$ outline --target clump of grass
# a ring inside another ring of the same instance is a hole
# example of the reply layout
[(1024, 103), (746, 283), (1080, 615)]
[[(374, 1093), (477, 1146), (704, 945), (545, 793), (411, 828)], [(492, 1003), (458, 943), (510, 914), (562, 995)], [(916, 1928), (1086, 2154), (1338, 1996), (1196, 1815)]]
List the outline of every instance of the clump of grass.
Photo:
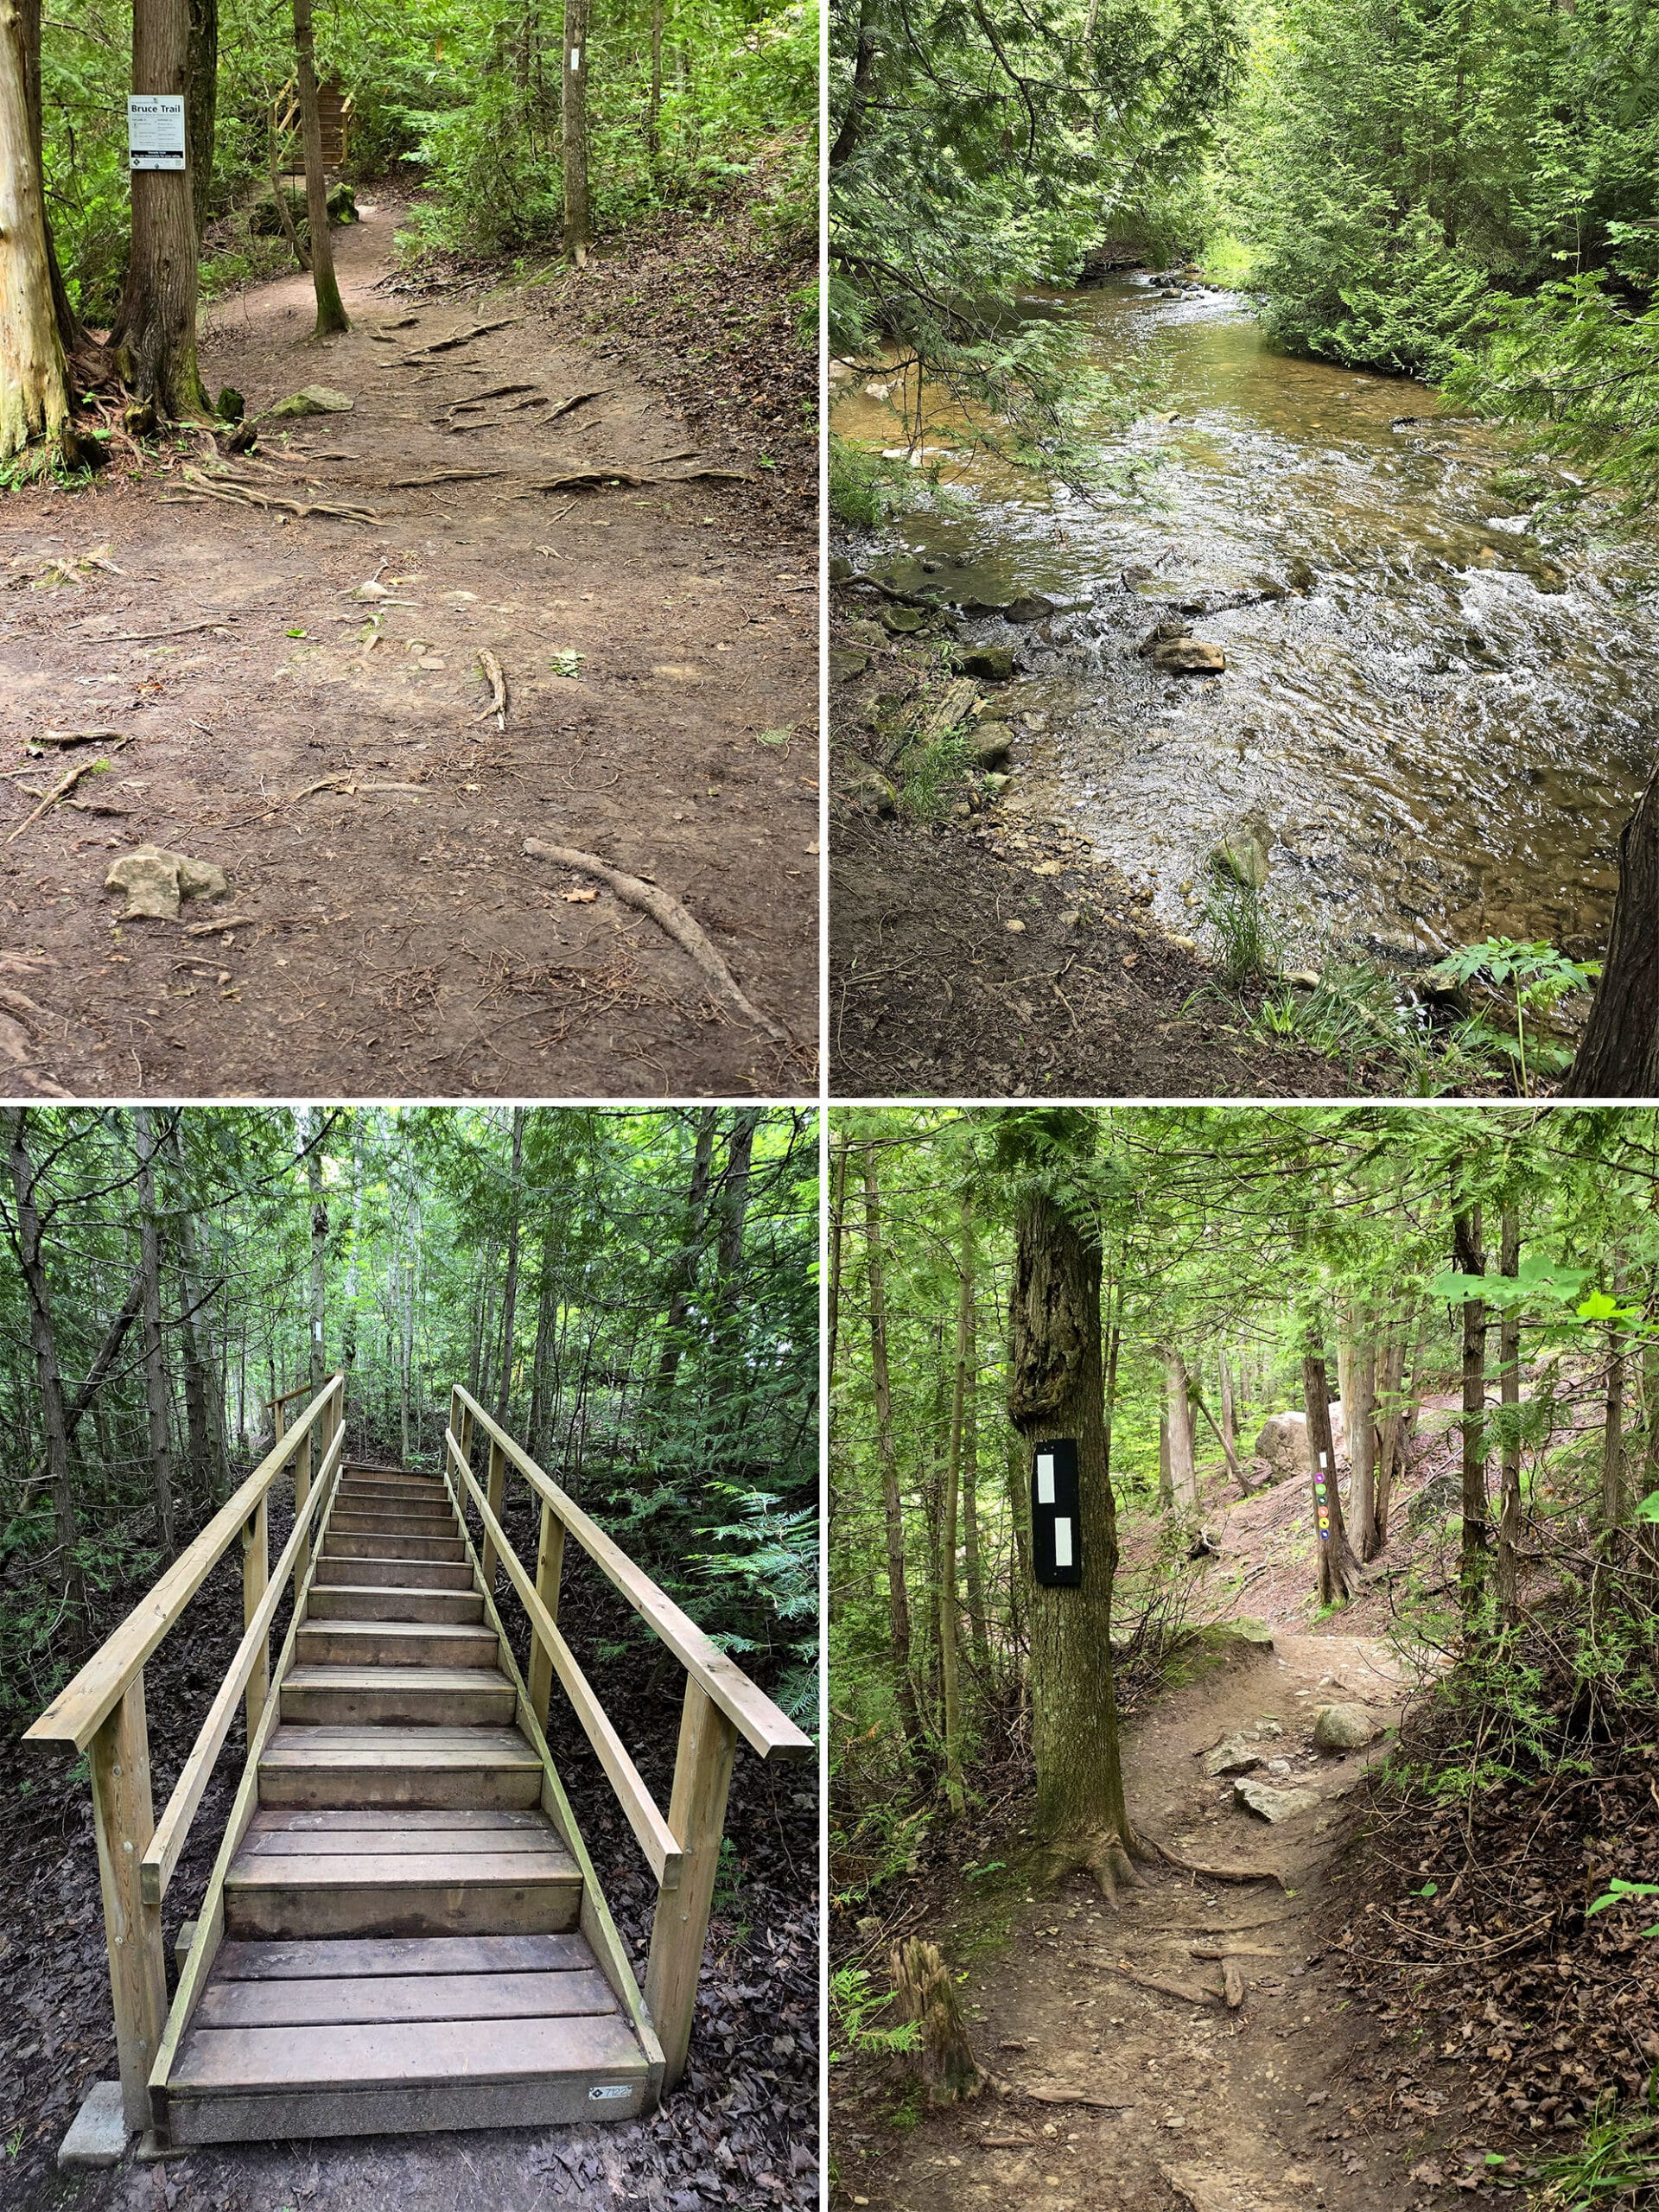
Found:
[(1489, 1030), (1472, 1019), (1439, 1033), (1432, 1029), (1421, 1007), (1402, 999), (1400, 983), (1391, 973), (1368, 961), (1330, 961), (1313, 987), (1288, 983), (1266, 995), (1251, 1025), (1263, 1039), (1300, 1043), (1333, 1060), (1350, 1062), (1363, 1055), (1388, 1054), (1402, 1089), (1413, 1096), (1438, 1096), (1491, 1082), (1498, 1065), (1496, 1041)]
[(1280, 973), (1284, 949), (1283, 935), (1265, 910), (1260, 888), (1217, 870), (1208, 885), (1204, 919), (1211, 944), (1212, 962), (1224, 987), (1236, 992), (1254, 982), (1268, 982)]
[(905, 812), (918, 821), (930, 822), (940, 819), (969, 773), (971, 763), (965, 736), (957, 731), (939, 737), (924, 747), (914, 747), (904, 756), (899, 804)]
[(1535, 2171), (1543, 2189), (1535, 2201), (1540, 2212), (1591, 2212), (1591, 2208), (1649, 2205), (1659, 2185), (1659, 2075), (1649, 2075), (1642, 2110), (1619, 2110), (1611, 2097), (1604, 2100), (1581, 2144), (1571, 2152), (1543, 2161)]

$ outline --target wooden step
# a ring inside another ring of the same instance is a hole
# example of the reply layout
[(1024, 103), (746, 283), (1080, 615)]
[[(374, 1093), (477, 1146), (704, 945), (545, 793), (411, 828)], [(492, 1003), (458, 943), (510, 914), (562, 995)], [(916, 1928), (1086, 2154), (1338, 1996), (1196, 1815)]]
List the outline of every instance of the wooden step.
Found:
[(353, 1727), (296, 1725), (281, 1720), (270, 1738), (259, 1766), (259, 1796), (265, 1807), (527, 1808), (539, 1803), (542, 1783), (541, 1764), (527, 1740), (514, 1729), (480, 1727)]
[(318, 1557), (315, 1583), (321, 1586), (382, 1586), (406, 1589), (438, 1589), (470, 1591), (474, 1587), (472, 1568), (467, 1561), (378, 1559), (349, 1555), (333, 1557), (326, 1551)]
[(410, 1513), (394, 1513), (378, 1506), (356, 1508), (351, 1501), (341, 1499), (330, 1515), (330, 1531), (379, 1532), (421, 1536), (449, 1535), (458, 1532), (454, 1511), (446, 1507), (443, 1510), (423, 1509)]
[(381, 1813), (379, 1827), (365, 1826), (359, 1808), (350, 1826), (292, 1828), (266, 1810), (257, 1815), (226, 1875), (225, 1891), (226, 1934), (235, 1938), (402, 1937), (561, 1931), (575, 1928), (581, 1910), (582, 1878), (545, 1814), (535, 1814), (535, 1825), (410, 1826), (397, 1810)]
[(291, 1667), (281, 1687), (281, 1718), (295, 1722), (344, 1725), (511, 1725), (515, 1715), (517, 1691), (502, 1672), (469, 1666), (370, 1664), (300, 1664)]
[(444, 1494), (445, 1485), (442, 1479), (435, 1476), (392, 1471), (368, 1470), (348, 1466), (342, 1470), (340, 1479), (342, 1487), (358, 1487), (379, 1491), (405, 1491), (423, 1494)]
[(446, 1590), (357, 1584), (331, 1585), (314, 1582), (308, 1602), (308, 1618), (455, 1623), (481, 1621), (484, 1599), (476, 1590)]
[(323, 1557), (392, 1558), (457, 1562), (465, 1560), (465, 1544), (459, 1532), (451, 1536), (427, 1537), (383, 1530), (348, 1530), (337, 1532), (331, 1522), (325, 1543)]
[(483, 1624), (440, 1624), (364, 1619), (315, 1619), (308, 1616), (298, 1627), (296, 1658), (302, 1667), (391, 1665), (493, 1669), (499, 1664), (499, 1647), (497, 1632)]

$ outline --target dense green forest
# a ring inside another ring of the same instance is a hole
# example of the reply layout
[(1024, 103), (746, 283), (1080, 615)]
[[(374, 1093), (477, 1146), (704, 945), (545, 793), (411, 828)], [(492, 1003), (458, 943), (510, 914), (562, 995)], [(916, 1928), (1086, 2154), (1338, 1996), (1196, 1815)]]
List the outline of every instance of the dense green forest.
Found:
[[(799, 0), (730, 0), (694, 10), (670, 0), (567, 0), (559, 10), (400, 0), (389, 7), (251, 7), (209, 0), (149, 0), (106, 6), (93, 3), (58, 14), (22, 3), (0, 18), (0, 168), (8, 171), (0, 274), (0, 464), (31, 452), (95, 463), (117, 429), (209, 414), (194, 356), (197, 301), (297, 264), (315, 269), (320, 334), (345, 327), (324, 217), (350, 219), (350, 184), (370, 181), (414, 193), (404, 227), (406, 251), (584, 257), (591, 245), (663, 208), (706, 209), (740, 190), (782, 237), (810, 228), (815, 204), (811, 122), (817, 52), (817, 15)], [(188, 150), (178, 169), (128, 171), (128, 91), (184, 98)]]
[[(1637, 2204), (1659, 2171), (1646, 2103), (1659, 1982), (1619, 1886), (1652, 1875), (1648, 1771), (1659, 1481), (1659, 1128), (1648, 1110), (1462, 1109), (842, 1110), (831, 1134), (830, 1491), (832, 1884), (843, 2153), (869, 2104), (912, 2114), (954, 2094), (931, 2026), (905, 2025), (906, 1966), (888, 1997), (888, 1942), (944, 1928), (976, 1957), (982, 2011), (1019, 1970), (998, 1961), (1012, 1920), (1057, 1920), (1073, 1871), (1128, 1918), (1161, 1911), (1161, 1886), (1198, 1847), (1168, 1838), (1195, 1764), (1160, 1768), (1155, 1736), (1127, 1791), (1116, 1719), (1153, 1728), (1166, 1700), (1230, 1653), (1229, 1624), (1256, 1616), (1292, 1663), (1309, 1632), (1307, 1681), (1376, 1675), (1389, 1647), (1411, 1689), (1396, 1741), (1341, 1843), (1357, 1887), (1341, 1895), (1341, 1989), (1382, 2014), (1353, 2062), (1394, 2088), (1461, 2005), (1503, 2024), (1467, 2056), (1466, 2104), (1503, 2171), (1504, 2128), (1548, 2127), (1571, 2188), (1541, 2202)], [(1057, 1435), (1077, 1444), (1079, 1585), (1049, 1587), (1034, 1569), (1033, 1455)], [(1245, 1643), (1239, 1711), (1292, 1717)], [(1319, 1760), (1275, 1721), (1297, 1784), (1316, 1784)], [(1231, 2060), (1271, 2101), (1274, 2045)], [(1235, 1828), (1246, 1848), (1251, 1817), (1202, 1828), (1204, 1873)], [(1600, 2043), (1592, 2020), (1620, 1989), (1618, 2033)], [(1417, 2202), (1402, 2177), (1354, 2203)]]
[(816, 1709), (817, 1161), (813, 1117), (783, 1109), (10, 1109), (3, 1193), (4, 1450), (0, 1475), (4, 1704), (13, 1722), (26, 1720), (273, 1440), (273, 1400), (345, 1370), (348, 1449), (388, 1464), (436, 1465), (453, 1383), (463, 1382), (702, 1624), (809, 1723)]
[(1103, 404), (1103, 391), (1067, 377), (1065, 325), (1012, 316), (1020, 289), (1075, 283), (1091, 249), (1116, 241), (1163, 264), (1192, 262), (1258, 296), (1268, 330), (1286, 349), (1441, 382), (1497, 416), (1532, 422), (1580, 466), (1642, 503), (1657, 488), (1655, 283), (1659, 276), (1659, 25), (1642, 0), (1056, 0), (1027, 10), (900, 9), (887, 0), (847, 0), (832, 16), (832, 313), (835, 345), (853, 353), (880, 336), (969, 396), (1020, 401), (1028, 454), (1062, 451), (1068, 412)]

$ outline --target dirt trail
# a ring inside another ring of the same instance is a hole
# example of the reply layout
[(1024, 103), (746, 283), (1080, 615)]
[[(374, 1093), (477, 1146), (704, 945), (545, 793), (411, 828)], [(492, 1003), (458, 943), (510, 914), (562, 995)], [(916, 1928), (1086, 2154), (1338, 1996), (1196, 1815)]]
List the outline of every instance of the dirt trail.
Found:
[[(1388, 1643), (1369, 1637), (1274, 1630), (1273, 1648), (1160, 1697), (1126, 1743), (1126, 1769), (1131, 1817), (1170, 1849), (1195, 1860), (1273, 1870), (1285, 1881), (1217, 1882), (1157, 1866), (1116, 1914), (1081, 1880), (1024, 1899), (1007, 1947), (969, 1974), (964, 1993), (976, 2056), (1012, 2088), (929, 2119), (906, 2137), (844, 2117), (836, 2128), (841, 2199), (896, 2212), (959, 2212), (998, 2202), (1041, 2205), (1049, 2212), (1388, 2212), (1408, 2202), (1412, 2150), (1404, 2137), (1373, 2131), (1344, 2092), (1344, 2064), (1361, 2042), (1338, 1961), (1321, 1957), (1319, 1922), (1330, 1896), (1328, 1866), (1350, 1793), (1375, 1751), (1332, 1757), (1312, 1749), (1313, 1713), (1324, 1702), (1363, 1703), (1382, 1722), (1396, 1719), (1405, 1693)], [(1274, 1787), (1317, 1789), (1319, 1805), (1272, 1827), (1235, 1804), (1231, 1781), (1205, 1777), (1203, 1755), (1225, 1736), (1254, 1729), (1267, 1767), (1255, 1777)], [(1236, 1948), (1247, 1992), (1236, 2012), (1219, 2002), (1222, 1967), (1193, 1948)], [(1214, 1995), (1211, 2003), (1185, 2001), (1131, 1981), (1120, 1969)], [(1104, 2102), (1045, 2101), (1020, 2093), (1035, 2088)]]
[[(118, 729), (131, 741), (65, 803), (8, 842), (76, 752), (0, 784), (0, 895), (5, 916), (0, 1054), (16, 1088), (80, 1095), (804, 1093), (816, 1045), (817, 854), (816, 546), (768, 518), (744, 481), (658, 481), (555, 494), (534, 487), (582, 467), (671, 479), (701, 467), (747, 469), (725, 435), (696, 436), (651, 382), (645, 350), (581, 337), (581, 285), (550, 319), (544, 291), (504, 289), (463, 297), (391, 289), (397, 204), (388, 199), (335, 238), (352, 333), (317, 347), (308, 278), (295, 275), (237, 296), (207, 318), (203, 373), (244, 392), (251, 412), (311, 385), (349, 395), (353, 409), (273, 425), (240, 479), (278, 495), (365, 507), (385, 527), (186, 496), (187, 450), (137, 485), (116, 468), (89, 491), (35, 486), (1, 500), (0, 768), (47, 730)], [(779, 1045), (714, 1001), (699, 968), (657, 924), (592, 879), (524, 854), (525, 836), (587, 850), (672, 893), (708, 932), (744, 992), (790, 1039)], [(120, 924), (104, 876), (118, 855), (146, 842), (216, 863), (230, 880), (227, 901), (188, 900), (179, 920)], [(479, 655), (497, 656), (510, 691), (505, 729), (498, 729)], [(98, 552), (109, 563), (34, 588), (46, 563)], [(373, 577), (385, 588), (378, 639), (357, 588)]]

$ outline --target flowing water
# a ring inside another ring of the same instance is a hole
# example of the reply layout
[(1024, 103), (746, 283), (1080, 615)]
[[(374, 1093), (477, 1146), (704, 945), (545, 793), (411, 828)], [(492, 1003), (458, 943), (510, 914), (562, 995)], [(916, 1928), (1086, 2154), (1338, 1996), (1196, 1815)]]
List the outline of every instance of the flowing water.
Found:
[[(1168, 296), (1133, 278), (1073, 297), (1103, 364), (1152, 351), (1163, 378), (1160, 412), (1116, 443), (1116, 455), (1162, 452), (1142, 501), (1084, 500), (981, 457), (944, 469), (956, 504), (905, 515), (868, 560), (895, 583), (995, 605), (1037, 593), (1062, 611), (1036, 627), (982, 613), (963, 624), (965, 639), (1015, 644), (1022, 669), (1008, 703), (1041, 731), (1022, 785), (1028, 802), (1068, 819), (1151, 898), (1168, 925), (1190, 927), (1217, 840), (1243, 818), (1271, 836), (1268, 906), (1306, 957), (1348, 944), (1408, 967), (1491, 935), (1546, 938), (1583, 958), (1604, 949), (1616, 876), (1617, 834), (1659, 751), (1659, 548), (1652, 540), (1555, 543), (1493, 482), (1509, 456), (1491, 429), (1450, 416), (1421, 385), (1275, 355), (1243, 301), (1222, 293)], [(1158, 674), (1134, 649), (1172, 608), (1185, 611), (1191, 633), (1225, 649), (1226, 673), (1205, 679)], [(860, 378), (836, 401), (836, 429), (889, 448), (904, 436), (899, 415)]]

